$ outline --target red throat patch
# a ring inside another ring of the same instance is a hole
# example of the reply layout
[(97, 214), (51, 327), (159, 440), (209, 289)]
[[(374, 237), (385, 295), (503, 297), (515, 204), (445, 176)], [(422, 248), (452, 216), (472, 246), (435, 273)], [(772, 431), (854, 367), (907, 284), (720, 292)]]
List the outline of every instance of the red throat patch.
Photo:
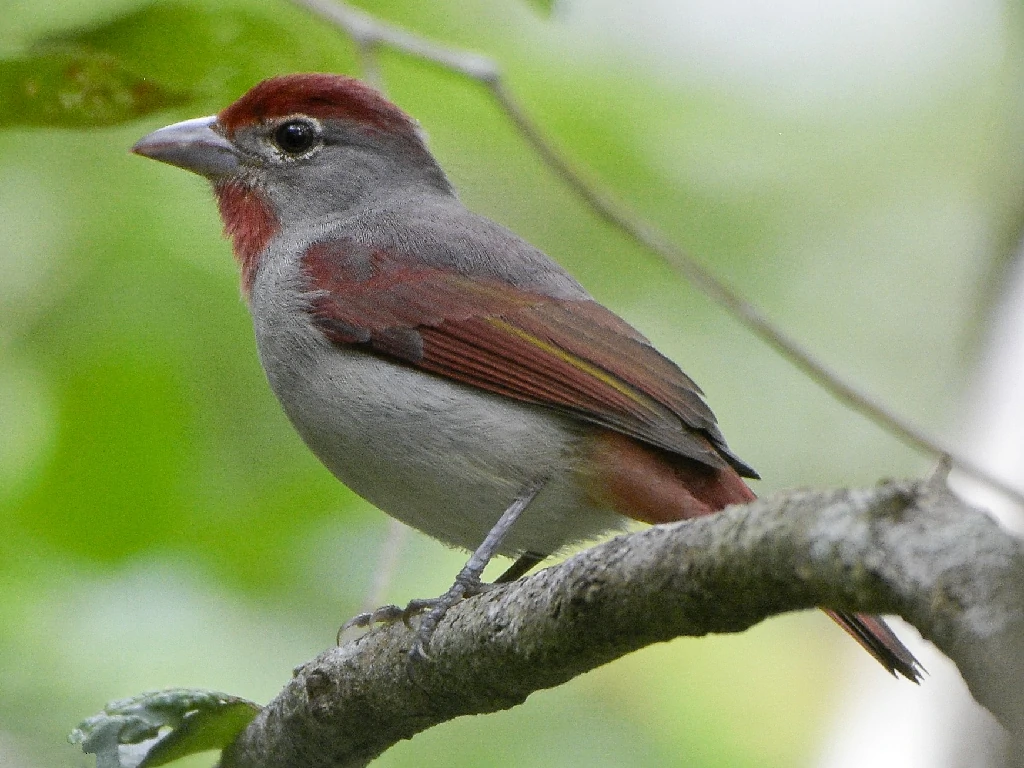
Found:
[(237, 181), (227, 181), (216, 184), (214, 188), (225, 233), (231, 240), (234, 254), (241, 271), (242, 290), (248, 296), (258, 270), (260, 253), (281, 227), (270, 205), (258, 192), (248, 185)]

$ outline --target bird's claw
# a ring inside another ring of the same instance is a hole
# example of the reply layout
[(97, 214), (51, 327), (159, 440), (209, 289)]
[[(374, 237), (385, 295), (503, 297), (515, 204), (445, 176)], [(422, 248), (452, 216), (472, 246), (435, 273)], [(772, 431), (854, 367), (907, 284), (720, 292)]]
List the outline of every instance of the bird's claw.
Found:
[(440, 622), (448, 611), (464, 599), (481, 594), (489, 590), (493, 585), (483, 583), (478, 579), (457, 578), (451, 588), (442, 595), (434, 598), (413, 599), (404, 608), (394, 605), (385, 605), (373, 611), (359, 614), (345, 622), (338, 631), (338, 644), (343, 633), (352, 628), (366, 628), (378, 623), (394, 623), (400, 620), (411, 630), (413, 617), (424, 614), (415, 630), (416, 635), (409, 652), (409, 661), (416, 664), (429, 658), (428, 650), (431, 638)]
[(342, 624), (337, 633), (337, 644), (340, 645), (343, 634), (353, 628), (367, 628), (378, 623), (393, 623), (401, 618), (407, 625), (406, 610), (396, 605), (390, 604), (378, 608), (373, 611), (358, 614)]
[(463, 600), (487, 592), (494, 585), (482, 583), (479, 578), (457, 578), (451, 588), (444, 594), (435, 598), (412, 600), (406, 608), (406, 613), (410, 616), (428, 611), (422, 618), (416, 631), (416, 637), (409, 652), (409, 660), (414, 663), (425, 660), (430, 656), (428, 651), (431, 639), (438, 625), (449, 610)]

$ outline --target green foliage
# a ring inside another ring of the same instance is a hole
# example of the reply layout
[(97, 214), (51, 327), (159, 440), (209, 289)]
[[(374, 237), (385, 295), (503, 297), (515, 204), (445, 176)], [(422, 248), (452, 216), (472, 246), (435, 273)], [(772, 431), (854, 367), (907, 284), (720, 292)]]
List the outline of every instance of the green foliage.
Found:
[(121, 66), (111, 57), (82, 49), (25, 56), (18, 59), (0, 60), (0, 128), (19, 126), (78, 128), (112, 125), (137, 119), (153, 112), (186, 103), (187, 96), (141, 78)]
[[(383, 516), (340, 486), (305, 449), (267, 390), (214, 205), (201, 179), (128, 155), (137, 138), (161, 124), (217, 111), (263, 77), (290, 71), (359, 72), (351, 40), (280, 0), (165, 2), (77, 0), (8, 8), (37, 39), (5, 46), (0, 67), (0, 485), (0, 580), (6, 585), (0, 605), (0, 763), (9, 745), (36, 765), (67, 765), (66, 725), (109, 698), (156, 687), (194, 683), (269, 701), (296, 665), (323, 649), (365, 598), (383, 535)], [(592, 175), (720, 272), (835, 366), (936, 431), (946, 426), (964, 379), (984, 282), (1017, 210), (1020, 134), (1013, 29), (959, 46), (933, 39), (929, 58), (857, 82), (859, 58), (842, 71), (862, 88), (851, 95), (823, 78), (811, 95), (793, 95), (793, 73), (816, 74), (819, 60), (781, 67), (740, 46), (721, 61), (640, 63), (652, 47), (586, 36), (567, 14), (548, 15), (523, 2), (381, 0), (364, 8), (400, 26), (496, 57), (514, 91), (548, 134)], [(466, 204), (514, 229), (561, 261), (599, 298), (638, 326), (706, 389), (732, 446), (768, 478), (760, 487), (869, 483), (884, 475), (925, 471), (926, 464), (819, 392), (651, 257), (595, 217), (542, 166), (480, 86), (386, 49), (380, 60), (389, 95), (421, 121)], [(622, 661), (506, 714), (453, 722), (383, 755), (381, 766), (542, 764), (754, 766), (806, 764), (825, 721), (847, 641), (825, 619), (775, 621), (742, 637), (674, 643)], [(463, 556), (414, 537), (388, 601), (435, 595), (447, 587)], [(85, 86), (64, 75), (84, 61)]]
[[(224, 749), (246, 727), (259, 711), (258, 705), (243, 699), (213, 692), (184, 689), (171, 689), (163, 691), (142, 694), (108, 704), (101, 713), (85, 720), (68, 736), (71, 743), (81, 745), (84, 752), (97, 755), (97, 768), (155, 768), (196, 753)], [(137, 749), (123, 749), (134, 745)]]
[[(199, 4), (170, 2), (151, 5), (91, 28), (54, 35), (24, 57), (0, 60), (0, 128), (18, 126), (77, 128), (105, 126), (128, 122), (157, 111), (189, 105), (196, 109), (223, 106), (261, 78), (282, 72), (321, 68), (328, 59), (345, 66), (348, 46), (324, 27), (312, 28), (295, 14), (249, 6), (210, 8)], [(221, 55), (226, 49), (234, 53), (230, 58)]]
[(258, 80), (282, 72), (323, 69), (329, 60), (333, 66), (346, 68), (352, 65), (348, 43), (325, 27), (310, 25), (304, 17), (277, 4), (265, 8), (251, 3), (216, 7), (195, 3), (164, 2), (151, 5), (93, 28), (60, 36), (55, 43), (109, 56), (122, 66), (163, 87), (191, 95), (191, 104), (195, 109), (218, 108), (230, 102)]
[(557, 0), (527, 0), (531, 5), (536, 8), (542, 13), (549, 16), (554, 10)]

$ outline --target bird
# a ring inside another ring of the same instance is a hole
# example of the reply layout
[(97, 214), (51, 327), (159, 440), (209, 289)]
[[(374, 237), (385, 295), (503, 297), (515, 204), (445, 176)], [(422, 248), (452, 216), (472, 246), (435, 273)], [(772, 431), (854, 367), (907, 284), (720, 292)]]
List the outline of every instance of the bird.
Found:
[[(386, 513), (444, 543), (474, 552), (447, 594), (411, 602), (401, 615), (425, 611), (414, 651), (424, 657), (434, 628), (452, 604), (483, 590), (482, 569), (497, 553), (516, 559), (499, 581), (514, 580), (554, 553), (622, 528), (632, 520), (657, 524), (703, 516), (757, 498), (744, 479), (758, 479), (756, 471), (730, 450), (700, 387), (638, 331), (592, 297), (564, 268), (511, 231), (466, 208), (430, 150), (420, 124), (374, 89), (354, 78), (331, 73), (300, 73), (265, 79), (217, 114), (168, 125), (141, 138), (132, 151), (208, 178), (237, 264), (263, 370), (285, 413), (308, 447), (341, 482)], [(919, 682), (923, 668), (879, 616), (827, 610), (888, 672)], [(356, 624), (396, 617), (394, 606), (356, 619)]]

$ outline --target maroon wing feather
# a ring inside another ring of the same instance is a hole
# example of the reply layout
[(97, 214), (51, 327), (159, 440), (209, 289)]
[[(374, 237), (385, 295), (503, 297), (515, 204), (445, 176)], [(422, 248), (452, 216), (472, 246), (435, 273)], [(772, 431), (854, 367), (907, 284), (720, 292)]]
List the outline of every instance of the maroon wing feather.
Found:
[(753, 470), (730, 453), (697, 385), (625, 322), (592, 300), (565, 300), (519, 289), (494, 279), (454, 274), (346, 240), (333, 240), (312, 245), (303, 259), (310, 290), (313, 316), (323, 332), (336, 343), (364, 345), (381, 354), (431, 372), (502, 395), (555, 408), (715, 468), (731, 466), (744, 476), (757, 477)]
[[(729, 452), (697, 385), (630, 326), (594, 301), (557, 299), (484, 277), (458, 275), (347, 241), (337, 240), (311, 246), (304, 258), (313, 315), (324, 334), (338, 344), (366, 346), (374, 352), (436, 374), (517, 399), (552, 407), (717, 469), (732, 466), (741, 476), (756, 477), (756, 473)], [(685, 491), (698, 501), (690, 508), (652, 495), (651, 515), (636, 518), (658, 523), (685, 516), (684, 510), (706, 515), (727, 504), (755, 497), (732, 473), (695, 473), (684, 464), (668, 465), (655, 458), (653, 465), (639, 466), (655, 492), (659, 472), (668, 472), (671, 493), (678, 493), (679, 472), (688, 472)], [(923, 670), (880, 617), (825, 611), (890, 671), (917, 682)], [(611, 483), (632, 466), (618, 452)], [(637, 516), (635, 484), (627, 478), (632, 514)]]

